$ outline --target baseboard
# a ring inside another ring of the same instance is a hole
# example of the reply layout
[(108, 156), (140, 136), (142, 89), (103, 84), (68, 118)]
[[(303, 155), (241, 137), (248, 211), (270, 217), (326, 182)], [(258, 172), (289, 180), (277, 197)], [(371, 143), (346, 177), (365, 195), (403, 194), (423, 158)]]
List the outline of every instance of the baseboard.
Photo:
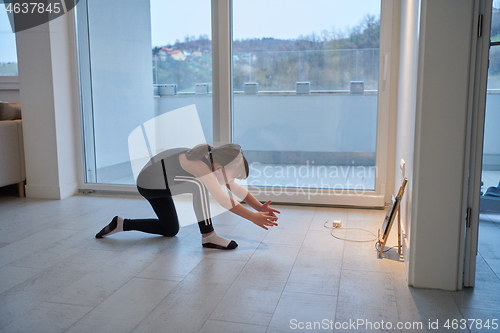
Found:
[(78, 183), (75, 182), (64, 186), (53, 186), (41, 185), (27, 184), (25, 187), (26, 197), (31, 198), (48, 199), (59, 200), (67, 198), (72, 196), (76, 194), (78, 190)]

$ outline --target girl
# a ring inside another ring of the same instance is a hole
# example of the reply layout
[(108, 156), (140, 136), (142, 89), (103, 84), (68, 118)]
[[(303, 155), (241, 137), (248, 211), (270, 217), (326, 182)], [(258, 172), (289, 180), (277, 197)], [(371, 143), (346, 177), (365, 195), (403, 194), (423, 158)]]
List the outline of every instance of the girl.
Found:
[[(207, 144), (200, 144), (191, 149), (181, 148), (167, 150), (155, 156), (140, 172), (137, 179), (137, 187), (140, 194), (149, 201), (158, 218), (154, 219), (125, 219), (115, 216), (110, 223), (99, 232), (95, 237), (102, 238), (121, 231), (134, 230), (171, 237), (176, 235), (179, 230), (179, 223), (172, 196), (183, 193), (191, 193), (193, 197), (193, 206), (202, 236), (202, 247), (230, 250), (235, 249), (239, 245), (233, 240), (227, 239), (216, 234), (212, 225), (208, 197), (208, 191), (222, 207), (242, 217), (267, 230), (269, 226), (278, 226), (276, 214), (280, 212), (270, 207), (271, 200), (262, 204), (250, 193), (246, 189), (234, 182), (234, 179), (247, 179), (249, 172), (248, 163), (244, 156), (240, 146), (236, 144), (227, 144), (214, 148)], [(256, 211), (254, 212), (244, 207), (232, 198), (232, 193), (243, 200)], [(225, 194), (218, 184), (227, 186), (228, 195)]]

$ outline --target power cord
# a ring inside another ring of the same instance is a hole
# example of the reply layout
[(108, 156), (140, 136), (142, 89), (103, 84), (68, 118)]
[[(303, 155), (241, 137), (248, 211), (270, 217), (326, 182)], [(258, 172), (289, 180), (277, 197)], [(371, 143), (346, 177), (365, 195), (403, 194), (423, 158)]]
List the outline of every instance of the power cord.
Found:
[[(336, 220), (332, 222), (332, 227), (326, 225), (330, 222), (328, 220), (324, 222), (324, 227), (333, 230), (329, 233), (335, 238), (341, 240), (353, 242), (369, 242), (376, 241), (378, 238), (374, 233), (368, 230), (359, 228), (342, 228), (341, 225), (341, 220)], [(335, 229), (336, 230), (360, 230), (368, 233), (374, 236), (376, 238), (372, 239), (366, 240), (361, 240), (351, 239), (339, 237), (333, 234)]]
[[(369, 242), (376, 241), (374, 245), (377, 252), (381, 249), (377, 247), (380, 246), (380, 242), (378, 241), (378, 237), (372, 232), (368, 230), (359, 228), (342, 228), (342, 221), (340, 220), (334, 220), (332, 223), (331, 227), (326, 225), (330, 222), (328, 220), (324, 222), (324, 227), (333, 230), (329, 233), (335, 238), (341, 240), (353, 242)], [(360, 230), (368, 233), (374, 236), (375, 237), (374, 239), (364, 240), (358, 240), (339, 237), (333, 234), (334, 230)], [(383, 252), (384, 253), (388, 252), (395, 249), (394, 245), (393, 247), (386, 247)]]

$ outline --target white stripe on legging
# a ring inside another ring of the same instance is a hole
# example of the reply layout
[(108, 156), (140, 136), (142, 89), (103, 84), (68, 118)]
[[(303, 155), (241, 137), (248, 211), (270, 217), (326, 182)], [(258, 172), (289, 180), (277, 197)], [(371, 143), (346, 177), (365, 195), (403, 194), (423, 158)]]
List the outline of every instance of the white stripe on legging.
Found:
[(205, 225), (209, 225), (210, 218), (207, 206), (209, 205), (203, 183), (198, 179), (195, 177), (182, 176), (178, 176), (174, 178), (174, 181), (185, 181), (193, 183), (197, 185), (200, 191), (201, 196), (202, 212), (204, 218), (205, 224)]

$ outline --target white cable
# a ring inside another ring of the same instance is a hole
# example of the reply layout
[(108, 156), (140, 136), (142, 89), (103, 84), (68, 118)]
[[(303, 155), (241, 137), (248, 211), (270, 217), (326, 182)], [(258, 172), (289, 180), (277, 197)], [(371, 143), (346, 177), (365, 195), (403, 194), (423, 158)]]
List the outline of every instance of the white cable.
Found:
[[(330, 233), (334, 238), (341, 240), (353, 242), (369, 242), (376, 241), (378, 238), (374, 233), (368, 230), (359, 228), (351, 228), (331, 227), (327, 227), (326, 224), (330, 221), (328, 220), (324, 223), (324, 227), (332, 230)], [(335, 230), (359, 230), (367, 232), (371, 234), (375, 237), (374, 239), (364, 240), (359, 240), (344, 238), (339, 237), (334, 235), (333, 232)]]

